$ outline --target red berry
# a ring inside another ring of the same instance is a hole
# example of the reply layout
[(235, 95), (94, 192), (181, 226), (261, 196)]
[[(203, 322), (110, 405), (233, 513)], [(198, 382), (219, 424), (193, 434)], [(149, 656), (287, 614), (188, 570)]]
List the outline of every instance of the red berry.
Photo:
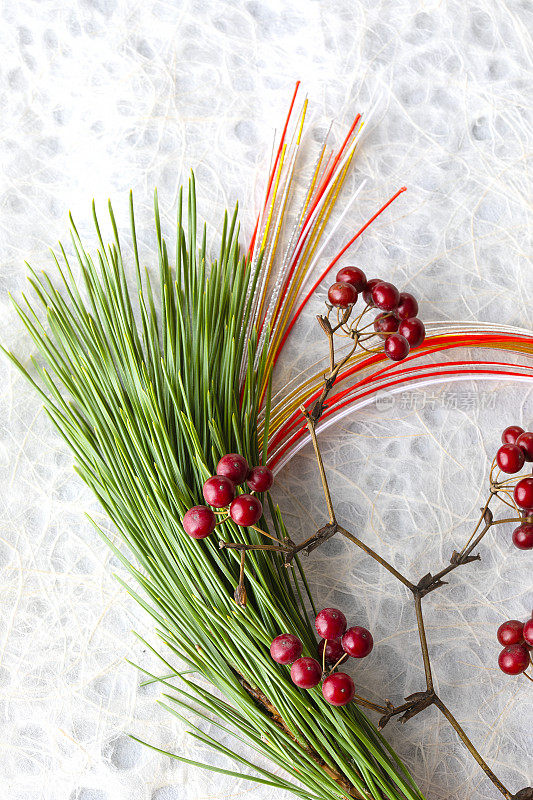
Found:
[(216, 517), (212, 510), (206, 506), (200, 505), (193, 507), (186, 512), (182, 521), (183, 527), (186, 533), (193, 538), (198, 539), (205, 538), (211, 534), (215, 527), (216, 523)]
[(397, 307), (400, 297), (398, 289), (392, 284), (384, 281), (380, 281), (372, 288), (372, 300), (375, 306), (386, 311), (393, 311)]
[(410, 347), (406, 338), (398, 333), (393, 333), (386, 338), (384, 345), (384, 350), (389, 359), (395, 361), (399, 361), (405, 359), (409, 353)]
[(249, 472), (249, 467), (245, 458), (239, 454), (232, 453), (223, 456), (219, 461), (217, 467), (217, 475), (227, 477), (233, 484), (238, 485), (242, 484), (245, 480)]
[(274, 479), (272, 471), (267, 466), (256, 466), (251, 471), (247, 479), (247, 484), (250, 490), (262, 493), (268, 491), (272, 486)]
[(320, 682), (322, 675), (322, 670), (320, 665), (317, 660), (311, 657), (303, 657), (296, 660), (292, 665), (290, 673), (292, 681), (301, 688), (309, 689), (314, 687)]
[(363, 291), (363, 299), (367, 305), (373, 305), (372, 295), (372, 291), (375, 285), (381, 282), (381, 279), (377, 278), (372, 279), (368, 280)]
[(523, 630), (523, 637), (525, 642), (528, 646), (533, 647), (533, 617), (525, 623)]
[(336, 282), (328, 289), (328, 299), (331, 305), (340, 308), (345, 308), (355, 303), (358, 295), (354, 287), (349, 283)]
[(339, 672), (328, 676), (324, 681), (322, 687), (322, 692), (326, 701), (332, 705), (337, 706), (341, 706), (345, 705), (351, 701), (355, 694), (355, 686), (351, 677), (345, 673)]
[(524, 509), (529, 509), (533, 508), (533, 478), (529, 477), (521, 480), (516, 484), (514, 491), (514, 499), (518, 506)]
[(262, 505), (257, 497), (249, 494), (241, 494), (234, 499), (230, 506), (229, 511), (231, 519), (239, 526), (251, 526), (256, 524), (262, 516)]
[(417, 317), (406, 319), (401, 321), (398, 329), (400, 334), (406, 338), (410, 345), (411, 349), (418, 347), (423, 343), (426, 334), (423, 322)]
[(210, 478), (204, 483), (203, 490), (204, 498), (209, 505), (218, 508), (222, 508), (228, 506), (235, 496), (235, 491), (234, 486), (231, 480), (224, 476), (215, 476)]
[(367, 282), (365, 274), (360, 268), (348, 266), (341, 269), (336, 276), (336, 281), (338, 282), (351, 284), (355, 289), (358, 294), (365, 288)]
[(318, 645), (318, 652), (319, 658), (322, 662), (324, 650), (324, 644), (325, 646), (325, 663), (331, 665), (337, 663), (344, 654), (344, 652), (340, 640), (327, 640), (321, 639)]
[(347, 622), (345, 616), (340, 610), (333, 608), (324, 608), (317, 615), (315, 621), (315, 626), (318, 633), (322, 638), (329, 640), (339, 639), (346, 630)]
[(501, 624), (497, 632), (497, 638), (500, 644), (506, 646), (523, 642), (523, 634), (524, 624), (517, 620), (509, 620)]
[(364, 628), (359, 626), (355, 626), (348, 629), (342, 638), (341, 642), (344, 650), (348, 655), (354, 658), (363, 658), (369, 655), (373, 648), (373, 638), (370, 632)]
[(503, 672), (510, 675), (516, 675), (525, 671), (528, 667), (530, 663), (529, 650), (524, 644), (514, 644), (506, 647), (501, 651), (498, 660), (498, 665)]
[(303, 649), (302, 643), (298, 637), (292, 634), (286, 634), (278, 635), (272, 642), (270, 648), (270, 653), (273, 660), (280, 664), (290, 664), (300, 657)]
[(525, 458), (523, 450), (518, 446), (514, 444), (505, 444), (500, 447), (496, 455), (496, 460), (499, 467), (504, 473), (515, 473), (520, 471), (523, 467)]
[(394, 312), (398, 319), (406, 319), (416, 317), (418, 310), (418, 303), (415, 297), (411, 294), (403, 291), (399, 296), (399, 302), (395, 312)]
[(503, 432), (501, 438), (503, 444), (509, 443), (511, 444), (515, 444), (518, 437), (523, 433), (524, 433), (524, 429), (519, 426), (515, 425), (511, 425), (506, 428)]
[(512, 536), (512, 540), (514, 544), (518, 549), (525, 550), (533, 549), (533, 524), (529, 523), (523, 523), (514, 530)]
[[(397, 331), (399, 326), (399, 320), (389, 312), (384, 312), (378, 315), (377, 315), (374, 321), (374, 330), (377, 332), (382, 334), (393, 333)], [(385, 335), (382, 335), (383, 339), (389, 338)]]
[(533, 461), (533, 432), (525, 432), (518, 437), (516, 441), (516, 445), (522, 449), (524, 453), (525, 460), (529, 462)]

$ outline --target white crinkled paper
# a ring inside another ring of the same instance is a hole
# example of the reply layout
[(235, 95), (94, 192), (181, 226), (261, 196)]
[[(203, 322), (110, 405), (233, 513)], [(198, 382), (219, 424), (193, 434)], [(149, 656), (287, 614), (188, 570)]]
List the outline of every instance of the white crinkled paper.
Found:
[[(364, 236), (349, 260), (418, 294), (424, 319), (502, 322), (531, 329), (533, 280), (529, 263), (528, 156), (531, 146), (531, 3), (398, 1), (264, 2), (87, 0), (72, 2), (18, 0), (1, 10), (0, 339), (28, 359), (33, 350), (7, 299), (25, 288), (25, 258), (36, 268), (52, 267), (47, 248), (67, 236), (69, 208), (88, 244), (95, 244), (89, 205), (94, 196), (103, 218), (108, 195), (126, 237), (128, 189), (134, 188), (144, 263), (155, 263), (150, 195), (158, 185), (166, 234), (172, 230), (178, 184), (195, 168), (201, 216), (210, 221), (209, 238), (215, 252), (224, 208), (240, 201), (243, 242), (251, 235), (267, 171), (274, 128), (280, 127), (297, 77), (310, 97), (311, 124), (306, 146), (310, 159), (331, 118), (338, 143), (356, 111), (377, 107), (339, 210), (363, 177), (368, 183), (331, 243), (340, 247), (382, 202), (404, 183), (410, 189)], [(156, 661), (130, 630), (150, 638), (152, 625), (111, 575), (123, 571), (82, 514), (85, 510), (107, 525), (90, 493), (72, 473), (72, 458), (48, 422), (34, 393), (4, 359), (0, 360), (0, 595), (0, 795), (11, 800), (268, 800), (272, 791), (178, 764), (129, 740), (132, 732), (161, 747), (231, 769), (231, 763), (191, 742), (181, 725), (157, 705), (158, 687), (139, 688), (140, 677), (125, 657), (156, 670)], [(321, 437), (339, 519), (412, 578), (438, 568), (469, 535), (484, 497), (488, 471), (502, 428), (511, 422), (532, 425), (533, 409), (529, 384), (462, 383), (412, 392), (353, 414)], [(497, 668), (496, 628), (507, 617), (525, 618), (531, 611), (531, 555), (510, 547), (510, 528), (491, 531), (481, 549), (484, 560), (454, 573), (448, 586), (425, 600), (426, 620), (437, 689), (501, 779), (515, 792), (531, 780), (530, 687), (524, 679), (504, 677)], [(424, 686), (411, 600), (371, 560), (336, 538), (307, 559), (308, 574), (319, 605), (342, 605), (350, 620), (371, 627), (377, 644), (371, 657), (351, 669), (359, 687), (372, 697), (398, 699)], [(498, 796), (442, 717), (430, 709), (403, 726), (391, 721), (385, 734), (411, 767), (430, 800), (482, 800)], [(274, 492), (295, 538), (309, 535), (325, 518), (312, 449), (306, 448), (279, 474)], [(279, 385), (325, 353), (313, 316), (321, 307), (324, 291), (313, 302), (288, 343), (278, 376)]]

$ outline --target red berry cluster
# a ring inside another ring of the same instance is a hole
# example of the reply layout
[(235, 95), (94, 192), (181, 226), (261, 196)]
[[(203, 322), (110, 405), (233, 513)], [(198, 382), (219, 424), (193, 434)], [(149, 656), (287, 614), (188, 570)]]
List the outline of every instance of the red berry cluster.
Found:
[[(527, 431), (516, 425), (511, 425), (504, 430), (502, 436), (502, 445), (496, 453), (496, 463), (501, 471), (508, 474), (517, 474), (529, 462), (533, 462), (533, 432)], [(521, 479), (515, 484), (513, 492), (514, 501), (521, 511), (524, 521), (513, 531), (512, 540), (516, 547), (522, 550), (528, 550), (533, 549), (533, 522), (527, 520), (533, 517), (533, 475)]]
[[(318, 654), (323, 664), (336, 665), (338, 661), (349, 656), (355, 658), (362, 658), (368, 655), (373, 647), (373, 639), (371, 633), (363, 627), (355, 626), (348, 629), (345, 615), (339, 609), (325, 608), (320, 611), (315, 620), (316, 630), (322, 638), (318, 646)], [(323, 678), (323, 670), (320, 662), (313, 657), (307, 656), (302, 657), (303, 645), (299, 638), (292, 634), (282, 634), (272, 641), (270, 649), (271, 658), (278, 663), (286, 665), (291, 664), (291, 679), (299, 688), (309, 689), (318, 685)], [(335, 706), (343, 706), (350, 702), (355, 694), (355, 686), (351, 677), (344, 672), (332, 672), (324, 678), (322, 685), (322, 693), (327, 702)]]
[(341, 269), (337, 274), (335, 283), (328, 290), (328, 301), (332, 306), (342, 309), (347, 309), (355, 304), (360, 293), (367, 306), (382, 310), (374, 319), (374, 331), (384, 340), (384, 352), (392, 361), (399, 361), (406, 358), (410, 350), (420, 346), (425, 338), (425, 328), (423, 322), (416, 316), (418, 312), (418, 302), (412, 294), (405, 292), (400, 293), (395, 285), (377, 278), (367, 279), (363, 271), (356, 267), (348, 266)]
[(273, 483), (273, 475), (269, 467), (261, 466), (250, 468), (245, 458), (241, 454), (231, 453), (223, 456), (218, 463), (215, 475), (206, 480), (203, 486), (204, 499), (212, 508), (203, 505), (194, 506), (186, 512), (183, 518), (183, 528), (192, 538), (201, 539), (211, 535), (217, 523), (217, 517), (211, 508), (226, 510), (233, 522), (240, 526), (251, 526), (256, 524), (262, 516), (262, 502), (252, 493), (238, 493), (236, 488), (246, 483), (251, 492), (263, 493), (269, 491)]
[(498, 665), (503, 672), (510, 675), (516, 675), (524, 672), (530, 665), (530, 651), (533, 647), (533, 616), (524, 623), (517, 620), (509, 620), (505, 622), (498, 628), (497, 635), (498, 642), (504, 646), (498, 658)]

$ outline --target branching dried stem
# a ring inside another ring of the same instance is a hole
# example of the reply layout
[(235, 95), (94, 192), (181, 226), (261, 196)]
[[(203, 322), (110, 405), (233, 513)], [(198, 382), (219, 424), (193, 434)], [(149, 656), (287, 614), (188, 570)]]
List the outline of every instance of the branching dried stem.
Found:
[[(321, 322), (322, 327), (328, 335), (330, 346), (331, 374), (325, 377), (325, 385), (320, 397), (310, 414), (302, 405), (301, 409), (306, 421), (317, 460), (330, 522), (299, 547), (309, 552), (338, 532), (365, 552), (403, 584), (413, 594), (416, 618), (426, 682), (426, 689), (406, 697), (404, 705), (394, 706), (388, 699), (384, 705), (378, 705), (358, 696), (354, 699), (360, 705), (383, 713), (378, 726), (382, 729), (393, 716), (401, 715), (401, 721), (405, 722), (433, 704), (450, 723), (464, 744), (488, 777), (507, 800), (533, 800), (533, 789), (529, 786), (514, 795), (505, 787), (478, 752), (457, 720), (435, 692), (429, 651), (422, 609), (422, 599), (431, 592), (445, 585), (443, 578), (460, 566), (479, 560), (480, 556), (471, 554), (492, 526), (506, 522), (522, 522), (521, 516), (495, 521), (489, 505), (493, 498), (507, 492), (509, 485), (508, 481), (501, 483), (494, 481), (492, 469), (490, 494), (474, 531), (461, 551), (452, 553), (450, 564), (434, 574), (428, 573), (415, 584), (359, 539), (337, 523), (321, 454), (316, 435), (316, 425), (325, 407), (325, 403), (332, 386), (331, 375), (337, 376), (339, 371), (334, 362), (333, 333)], [(291, 557), (292, 551), (286, 556), (286, 560)], [(519, 515), (513, 501), (512, 506)]]
[[(459, 567), (480, 559), (479, 554), (472, 554), (492, 526), (505, 523), (533, 521), (530, 517), (521, 516), (510, 491), (514, 486), (509, 479), (499, 482), (499, 474), (494, 478), (495, 461), (492, 466), (490, 477), (490, 492), (473, 532), (461, 550), (452, 552), (449, 565), (434, 574), (428, 572), (415, 584), (360, 539), (337, 523), (325, 469), (316, 434), (316, 425), (325, 409), (327, 400), (342, 368), (351, 357), (358, 346), (365, 350), (357, 326), (365, 312), (345, 331), (346, 325), (351, 311), (349, 307), (343, 314), (338, 314), (338, 325), (332, 326), (328, 316), (318, 316), (317, 320), (328, 339), (330, 368), (324, 379), (323, 390), (309, 412), (302, 404), (300, 409), (306, 421), (317, 462), (329, 518), (327, 523), (298, 545), (289, 538), (272, 545), (220, 542), (220, 547), (241, 550), (241, 570), (236, 595), (244, 579), (244, 557), (247, 550), (268, 550), (282, 554), (287, 568), (298, 553), (305, 551), (308, 555), (338, 532), (371, 557), (409, 590), (413, 597), (426, 685), (426, 689), (407, 696), (403, 704), (395, 706), (387, 699), (384, 704), (379, 704), (357, 695), (353, 699), (362, 707), (374, 710), (382, 715), (377, 726), (380, 730), (396, 715), (404, 723), (425, 709), (434, 706), (444, 715), (473, 757), (506, 800), (533, 800), (533, 787), (527, 787), (512, 795), (486, 763), (456, 719), (435, 691), (429, 651), (421, 602), (425, 596), (446, 584), (443, 578)], [(334, 336), (341, 328), (355, 343), (346, 356), (336, 363)], [(489, 506), (495, 496), (513, 509), (517, 516), (495, 520)], [(358, 796), (351, 787), (344, 787), (350, 796)], [(329, 675), (343, 662), (344, 656), (331, 669)]]
[[(328, 531), (331, 535), (338, 532), (365, 552), (410, 590), (413, 595), (418, 632), (425, 675), (426, 690), (415, 693), (405, 698), (406, 702), (398, 706), (386, 701), (385, 705), (379, 705), (360, 697), (354, 698), (358, 704), (382, 713), (378, 728), (383, 728), (393, 716), (401, 715), (401, 721), (405, 722), (432, 705), (439, 709), (459, 735), (461, 740), (489, 778), (507, 800), (524, 800), (530, 796), (525, 794), (512, 795), (486, 763), (454, 716), (436, 693), (434, 687), (430, 656), (422, 610), (422, 600), (426, 595), (445, 584), (444, 577), (460, 566), (479, 559), (480, 555), (470, 555), (492, 526), (504, 521), (495, 521), (489, 507), (490, 500), (498, 493), (492, 490), (488, 500), (481, 512), (481, 516), (473, 534), (460, 552), (454, 551), (450, 559), (450, 564), (435, 574), (427, 573), (415, 585), (394, 567), (359, 539), (337, 523), (333, 512), (328, 484), (316, 436), (315, 427), (316, 421), (303, 409), (319, 467), (330, 519)], [(317, 547), (325, 540), (323, 533), (324, 529), (320, 529), (313, 539), (307, 540), (305, 549)], [(520, 517), (505, 520), (521, 522)]]
[(344, 325), (350, 315), (351, 307), (348, 307), (344, 313), (338, 326), (332, 327), (328, 317), (320, 315), (317, 316), (317, 320), (328, 339), (330, 368), (328, 373), (324, 376), (324, 387), (322, 392), (309, 413), (311, 417), (316, 423), (324, 411), (327, 398), (337, 378), (340, 371), (356, 350), (359, 343), (359, 333), (355, 330), (350, 330), (350, 336), (353, 340), (353, 345), (347, 354), (337, 363), (336, 360), (334, 342), (334, 336), (338, 329)]

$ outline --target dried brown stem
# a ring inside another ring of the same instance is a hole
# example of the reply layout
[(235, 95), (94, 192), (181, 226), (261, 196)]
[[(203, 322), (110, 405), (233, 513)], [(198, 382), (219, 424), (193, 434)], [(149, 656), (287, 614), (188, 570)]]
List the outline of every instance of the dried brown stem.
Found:
[(303, 405), (299, 408), (305, 417), (317, 460), (320, 475), (324, 493), (329, 516), (329, 521), (331, 525), (335, 524), (336, 520), (328, 484), (322, 459), (317, 440), (315, 428), (315, 424)]
[(281, 545), (284, 542), (282, 542), (275, 536), (254, 525), (251, 525), (247, 527), (249, 527), (258, 532), (264, 536), (272, 540)]
[(375, 560), (408, 588), (413, 592), (415, 588), (415, 585), (409, 581), (406, 577), (397, 570), (395, 568), (361, 540), (356, 537), (341, 526), (337, 525), (337, 529), (343, 536), (356, 545)]
[(233, 549), (244, 552), (249, 551), (257, 551), (261, 550), (268, 551), (273, 551), (286, 553), (288, 550), (288, 546), (281, 544), (278, 546), (275, 545), (238, 543), (231, 542), (219, 541), (219, 545), (220, 549)]
[(512, 796), (509, 791), (488, 766), (485, 761), (473, 745), (471, 741), (466, 734), (453, 715), (437, 695), (433, 701), (436, 706), (446, 718), (458, 735), (465, 746), (485, 773), (507, 800), (512, 800)]
[[(443, 578), (460, 566), (480, 558), (471, 554), (494, 524), (500, 524), (505, 520), (495, 521), (489, 507), (493, 495), (501, 496), (500, 492), (507, 494), (507, 486), (495, 484), (492, 479), (494, 464), (491, 470), (491, 492), (472, 534), (460, 552), (453, 551), (450, 564), (435, 574), (428, 573), (415, 585), (361, 540), (352, 534), (337, 523), (325, 470), (316, 435), (316, 425), (324, 409), (325, 401), (336, 379), (339, 369), (334, 362), (333, 334), (322, 325), (328, 335), (330, 348), (330, 375), (326, 376), (322, 394), (309, 414), (302, 405), (301, 409), (306, 419), (317, 461), (329, 516), (329, 523), (299, 546), (293, 548), (286, 557), (286, 563), (302, 548), (309, 552), (338, 532), (365, 552), (410, 590), (414, 596), (415, 611), (427, 690), (410, 695), (402, 705), (395, 707), (387, 700), (385, 706), (376, 704), (358, 696), (353, 699), (360, 705), (382, 712), (379, 727), (383, 727), (393, 716), (401, 715), (401, 721), (404, 722), (434, 704), (450, 723), (468, 750), (492, 782), (507, 800), (529, 800), (533, 792), (531, 788), (523, 789), (515, 795), (511, 794), (490, 768), (476, 749), (457, 720), (435, 692), (428, 644), (422, 609), (422, 600), (425, 595), (444, 585)], [(355, 332), (356, 344), (364, 348)], [(342, 661), (342, 658), (331, 670), (330, 675)], [(529, 681), (533, 679), (526, 674)]]
[(272, 721), (316, 763), (323, 769), (326, 774), (336, 782), (347, 797), (357, 800), (372, 800), (370, 793), (362, 793), (344, 776), (337, 770), (329, 766), (318, 754), (318, 753), (303, 741), (299, 740), (288, 727), (277, 710), (267, 697), (258, 689), (252, 686), (239, 675), (239, 681), (243, 687), (263, 710), (268, 714)]
[(415, 590), (414, 595), (415, 610), (421, 649), (424, 667), (427, 690), (428, 693), (433, 692), (433, 682), (432, 675), (429, 652), (422, 611), (422, 598), (419, 592)]
[(359, 336), (357, 332), (353, 332), (354, 343), (348, 354), (337, 363), (335, 354), (334, 337), (335, 332), (346, 322), (350, 309), (347, 309), (348, 315), (344, 314), (340, 322), (336, 327), (332, 327), (328, 318), (320, 315), (316, 317), (328, 340), (330, 369), (328, 374), (324, 378), (324, 387), (320, 396), (314, 404), (310, 412), (305, 411), (304, 413), (316, 422), (320, 417), (323, 412), (327, 398), (337, 378), (340, 371), (354, 353), (358, 345)]
[(247, 594), (244, 581), (244, 572), (246, 551), (242, 549), (241, 553), (240, 568), (239, 582), (235, 590), (234, 595), (235, 602), (240, 606), (244, 608), (247, 603)]
[[(338, 666), (339, 666), (348, 659), (348, 655), (349, 654), (345, 653), (341, 657), (331, 668), (328, 674), (328, 677), (336, 670)], [(324, 654), (325, 652), (325, 645), (324, 647)]]

